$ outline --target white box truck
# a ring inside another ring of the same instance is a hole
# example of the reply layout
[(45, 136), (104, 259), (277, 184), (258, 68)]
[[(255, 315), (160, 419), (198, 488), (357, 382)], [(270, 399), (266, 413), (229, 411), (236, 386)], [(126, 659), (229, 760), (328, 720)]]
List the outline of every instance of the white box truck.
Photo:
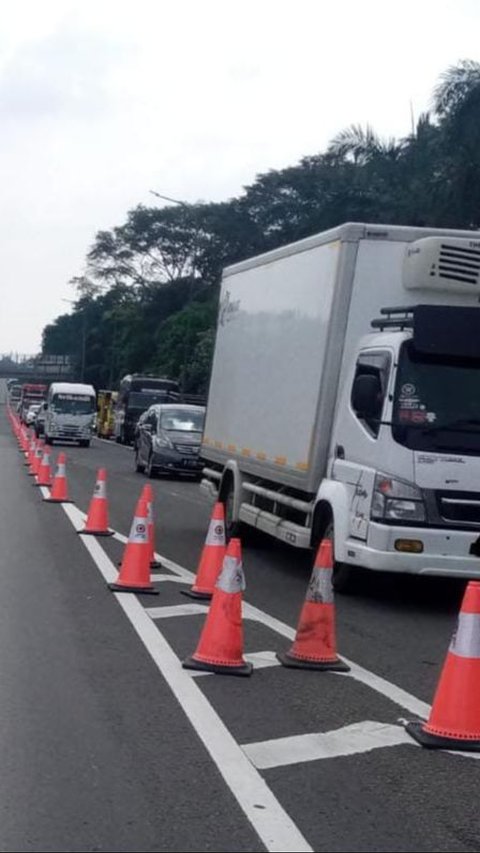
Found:
[(204, 464), (202, 490), (225, 504), (228, 530), (255, 527), (299, 548), (314, 548), (324, 535), (334, 539), (334, 587), (346, 588), (358, 567), (385, 571), (480, 578), (480, 232), (472, 232), (350, 223), (227, 268), (223, 276), (217, 332), (202, 449)]
[(96, 409), (96, 395), (94, 387), (88, 384), (80, 383), (54, 382), (49, 387), (44, 416), (44, 431), (46, 444), (52, 444), (56, 440), (68, 440), (78, 442), (80, 446), (89, 447), (93, 432)]

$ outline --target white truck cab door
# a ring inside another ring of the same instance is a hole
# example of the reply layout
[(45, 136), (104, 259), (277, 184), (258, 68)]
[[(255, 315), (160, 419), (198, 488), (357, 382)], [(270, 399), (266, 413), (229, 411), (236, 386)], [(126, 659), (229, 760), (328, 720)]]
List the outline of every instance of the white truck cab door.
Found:
[(361, 540), (367, 540), (372, 498), (376, 471), (382, 468), (380, 447), (378, 440), (390, 376), (392, 360), (391, 353), (387, 350), (362, 350), (357, 359), (352, 385), (345, 396), (339, 413), (342, 425), (339, 435), (340, 442), (335, 445), (335, 455), (332, 471), (332, 478), (345, 484), (348, 492), (348, 535)]

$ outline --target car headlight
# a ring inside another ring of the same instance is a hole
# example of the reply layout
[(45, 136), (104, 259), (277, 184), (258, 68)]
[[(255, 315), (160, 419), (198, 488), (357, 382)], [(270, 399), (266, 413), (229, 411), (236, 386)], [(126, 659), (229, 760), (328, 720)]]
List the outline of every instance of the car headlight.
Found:
[(383, 473), (377, 473), (375, 478), (374, 489), (371, 507), (371, 519), (381, 521), (392, 520), (390, 521), (419, 522), (425, 521), (426, 516), (424, 500), (421, 490), (413, 484), (402, 480), (393, 478)]
[(161, 447), (165, 447), (173, 449), (174, 445), (168, 436), (162, 434), (162, 435), (154, 437), (154, 445)]

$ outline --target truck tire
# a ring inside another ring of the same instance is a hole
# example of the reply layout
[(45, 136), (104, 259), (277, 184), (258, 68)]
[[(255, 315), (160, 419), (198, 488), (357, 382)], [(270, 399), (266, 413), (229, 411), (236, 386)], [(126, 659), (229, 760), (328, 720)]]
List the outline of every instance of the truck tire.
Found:
[(53, 443), (53, 442), (50, 436), (45, 435), (45, 444), (48, 445), (52, 445)]
[(233, 478), (230, 474), (226, 479), (220, 499), (224, 505), (225, 519), (225, 532), (227, 544), (231, 538), (240, 538), (243, 546), (254, 545), (258, 545), (262, 533), (250, 525), (238, 520), (234, 522), (233, 517), (233, 506), (234, 484)]
[[(356, 574), (359, 570), (352, 567), (347, 564), (339, 562), (334, 560), (333, 564), (332, 583), (334, 591), (343, 594), (349, 594), (355, 592), (355, 582), (357, 578)], [(334, 523), (332, 518), (328, 523), (322, 538), (329, 539), (332, 541), (332, 550), (333, 552), (334, 534)], [(314, 551), (313, 560), (315, 559), (318, 544)]]

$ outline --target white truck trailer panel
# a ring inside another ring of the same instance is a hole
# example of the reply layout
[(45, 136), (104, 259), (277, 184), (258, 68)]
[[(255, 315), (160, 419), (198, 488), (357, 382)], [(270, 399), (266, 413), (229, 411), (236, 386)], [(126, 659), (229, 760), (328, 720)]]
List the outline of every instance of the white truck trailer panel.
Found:
[(204, 439), (205, 450), (219, 451), (222, 457), (236, 455), (264, 470), (266, 462), (283, 471), (289, 469), (304, 478), (309, 469), (313, 427), (315, 423), (320, 388), (326, 380), (327, 348), (340, 246), (339, 240), (226, 276), (223, 281), (215, 352)]
[[(407, 244), (428, 235), (470, 237), (472, 233), (351, 223), (227, 269), (224, 274), (202, 454), (206, 459), (222, 463), (236, 457), (243, 471), (314, 493), (326, 469), (333, 417), (339, 389), (351, 368), (353, 353), (361, 336), (370, 332), (370, 324), (384, 306), (424, 303), (466, 304), (462, 294), (406, 289), (402, 278), (403, 261)], [(477, 296), (469, 294), (466, 300), (474, 304)]]

